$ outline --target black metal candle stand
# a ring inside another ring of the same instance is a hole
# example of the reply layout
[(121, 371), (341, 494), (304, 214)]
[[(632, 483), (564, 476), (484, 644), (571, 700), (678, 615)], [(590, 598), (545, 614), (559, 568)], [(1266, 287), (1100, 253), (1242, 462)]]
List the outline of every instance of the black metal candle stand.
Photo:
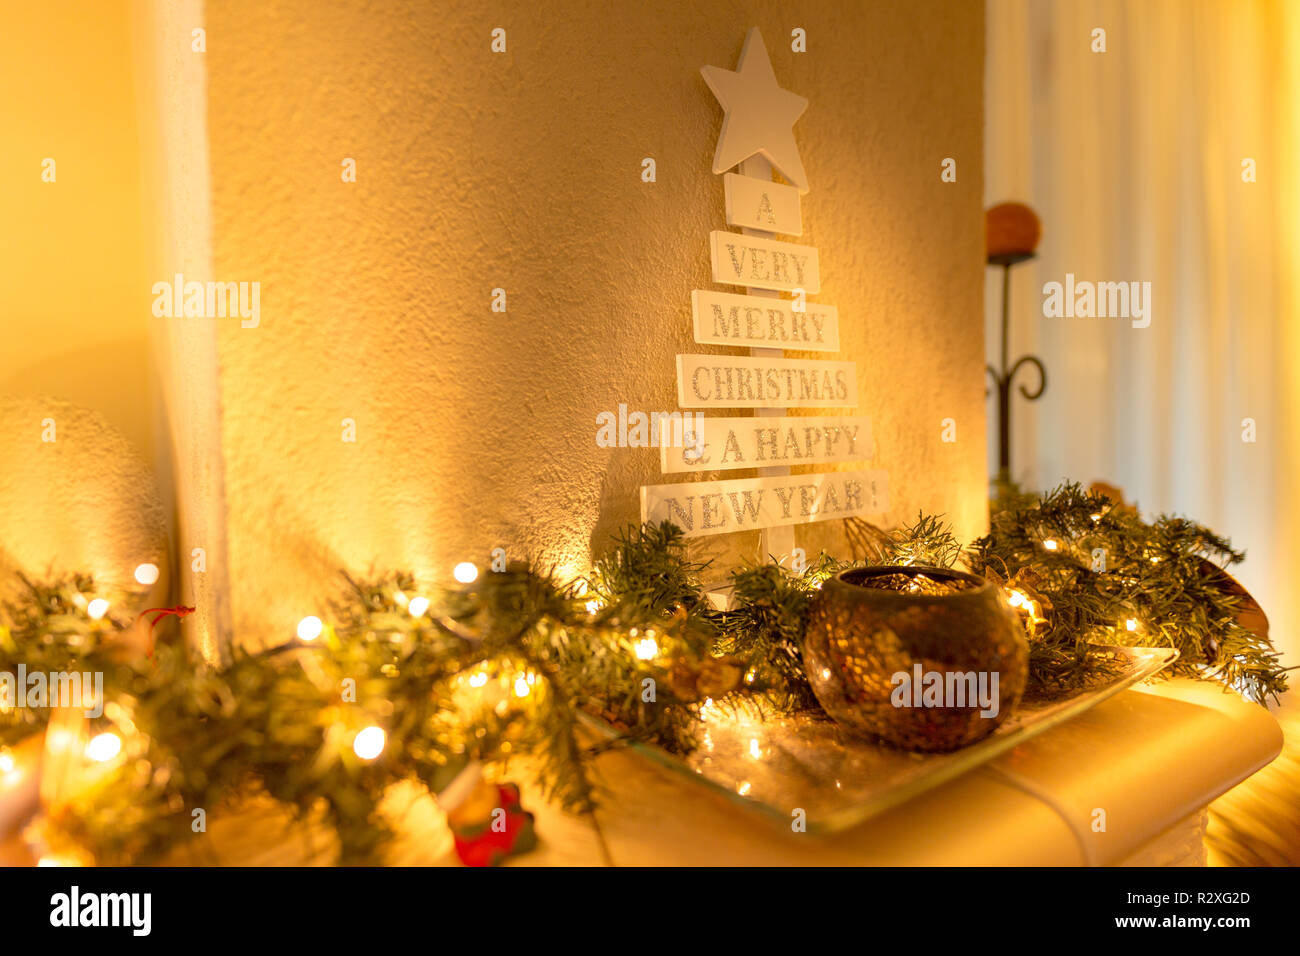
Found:
[(1037, 369), (1040, 378), (1037, 388), (1031, 392), (1023, 383), (1019, 387), (1020, 393), (1026, 400), (1035, 401), (1041, 397), (1046, 387), (1046, 372), (1042, 362), (1036, 355), (1023, 355), (1008, 367), (1009, 305), (1009, 279), (1012, 266), (1034, 258), (1034, 253), (1009, 253), (989, 256), (987, 264), (1001, 267), (1003, 271), (1001, 327), (1001, 370), (989, 364), (986, 371), (991, 375), (998, 394), (999, 462), (999, 477), (1004, 481), (1010, 479), (1010, 392), (1012, 383), (1018, 371), (1025, 365), (1032, 365)]

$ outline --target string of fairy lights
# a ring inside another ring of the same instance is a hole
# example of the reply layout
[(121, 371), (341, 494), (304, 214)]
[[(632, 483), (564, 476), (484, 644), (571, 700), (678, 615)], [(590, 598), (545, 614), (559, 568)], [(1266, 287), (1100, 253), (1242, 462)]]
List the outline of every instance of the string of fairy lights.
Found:
[[(554, 668), (505, 636), (543, 617), (540, 634), (571, 628), (615, 652), (602, 666), (628, 689), (650, 672), (684, 704), (698, 742), (709, 748), (712, 721), (735, 711), (733, 690), (773, 688), (769, 671), (755, 684), (757, 657), (750, 657), (717, 692), (701, 677), (726, 644), (694, 652), (683, 648), (684, 602), (704, 607), (706, 595), (680, 541), (646, 526), (624, 539), (613, 553), (634, 556), (606, 564), (624, 576), (613, 586), (598, 574), (566, 584), (521, 567), (485, 573), (470, 560), (450, 568), (457, 588), (394, 574), (353, 588), (352, 602), (299, 618), (288, 641), (263, 653), (319, 647), (327, 656), (287, 654), (298, 676), (293, 720), (307, 719), (320, 733), (321, 760), (343, 753), (358, 765), (408, 766), (413, 724), (399, 721), (419, 693), (427, 700), (437, 681), (436, 705), (423, 716), (456, 737), (481, 737), (486, 716), (496, 754), (547, 745), (537, 731), (562, 688)], [(1144, 524), (1128, 512), (1108, 518), (1106, 503), (1068, 486), (1011, 515), (994, 515), (994, 533), (969, 547), (971, 569), (994, 583), (1035, 644), (1058, 648), (1085, 681), (1093, 664), (1069, 650), (1109, 629), (1114, 644), (1175, 643), (1188, 663), (1183, 673), (1223, 680), (1254, 699), (1285, 689), (1285, 676), (1266, 639), (1233, 622), (1236, 606), (1210, 586), (1195, 564), (1207, 551), (1240, 560), (1223, 539), (1182, 519)], [(138, 693), (104, 699), (101, 719), (77, 716), (77, 726), (50, 721), (43, 745), (46, 759), (73, 752), (95, 767), (124, 767), (150, 750), (150, 737), (161, 737), (165, 753), (187, 753), (166, 725), (137, 727)], [(824, 556), (817, 574), (770, 568), (774, 591), (750, 591), (737, 610), (692, 612), (689, 626), (719, 641), (737, 621), (771, 635), (796, 633), (800, 603), (777, 596), (814, 592), (826, 575), (849, 565)], [(81, 652), (115, 649), (115, 668), (128, 664), (151, 689), (144, 661), (124, 661), (132, 645), (111, 640), (125, 629), (112, 612), (130, 602), (104, 595), (83, 576), (48, 603), (84, 619), (68, 659), (98, 666), (109, 658)], [(922, 516), (917, 525), (895, 532), (890, 552), (868, 555), (868, 564), (949, 564), (956, 558), (950, 531)], [(359, 706), (341, 706), (328, 682), (351, 673), (369, 675), (366, 695)], [(25, 769), (24, 757), (0, 740), (0, 804)], [(407, 658), (386, 658), (380, 646), (425, 646), (422, 669), (408, 671)], [(1116, 550), (1115, 568), (1102, 579), (1088, 572), (1098, 542)], [(626, 603), (627, 594), (661, 594), (668, 579), (676, 581), (667, 604)], [(160, 581), (158, 565), (146, 562), (135, 567), (134, 582), (148, 589)], [(56, 627), (38, 633), (30, 625), (24, 633), (46, 647), (73, 632)], [(200, 686), (205, 665), (178, 671), (186, 685)], [(277, 687), (288, 675), (274, 669), (252, 686)], [(532, 587), (541, 602), (522, 611), (514, 599)], [(261, 768), (264, 748), (235, 761), (242, 768)], [(1213, 669), (1198, 649), (1228, 647)], [(1177, 604), (1167, 595), (1186, 588), (1194, 605)], [(608, 695), (597, 694), (583, 704), (603, 711)], [(683, 660), (689, 665), (681, 691), (673, 681)], [(399, 664), (407, 681), (391, 686), (379, 678), (398, 676)], [(651, 741), (669, 725), (642, 726)], [(635, 720), (660, 720), (659, 708), (652, 709)], [(763, 749), (752, 740), (749, 756), (761, 761)], [(46, 864), (74, 858), (50, 851)], [(762, 623), (778, 606), (787, 617)], [(400, 761), (384, 760), (397, 741)], [(472, 612), (455, 611), (472, 594)], [(1243, 663), (1235, 672), (1224, 672), (1225, 661)], [(753, 584), (765, 576), (757, 569), (747, 572)], [(1154, 579), (1176, 587), (1146, 588)], [(456, 645), (446, 658), (439, 641)], [(1087, 580), (1086, 596), (1075, 586)], [(508, 590), (493, 592), (498, 579)], [(479, 627), (473, 634), (459, 620)]]
[[(74, 726), (67, 722), (74, 709), (54, 712), (42, 743), (47, 767), (60, 766), (75, 752), (90, 766), (105, 770), (141, 755), (145, 745), (131, 742), (139, 733), (130, 716), (131, 699), (99, 701), (83, 694), (76, 711), (98, 709), (102, 703), (102, 718), (79, 719)], [(451, 681), (453, 695), (471, 694), (473, 702), (448, 703), (448, 708), (469, 711), (486, 706), (502, 716), (514, 705), (536, 698), (543, 686), (537, 671), (515, 660), (485, 660), (467, 673), (457, 674)], [(358, 725), (345, 719), (326, 737), (349, 749), (361, 763), (374, 763), (383, 757), (389, 743), (389, 733), (380, 722), (362, 722)], [(110, 614), (115, 604), (106, 597), (75, 590), (70, 596), (70, 604), (96, 625), (111, 625)], [(300, 619), (295, 629), (296, 640), (283, 647), (309, 647), (325, 638), (337, 637), (332, 626), (313, 613)], [(20, 757), (8, 746), (0, 746), (0, 803), (7, 789), (13, 789), (30, 768), (20, 766)], [(394, 587), (386, 593), (414, 622), (429, 615), (432, 605), (429, 597)], [(634, 627), (629, 633), (640, 659), (652, 658), (658, 650), (652, 631), (641, 634)], [(90, 861), (73, 853), (43, 852), (38, 860), (41, 866), (79, 865)], [(460, 585), (470, 585), (479, 578), (479, 568), (466, 560), (454, 566), (452, 577)], [(141, 563), (134, 571), (135, 582), (147, 587), (157, 583), (161, 574), (154, 563)], [(360, 710), (370, 713), (384, 709), (371, 702)], [(508, 740), (499, 745), (503, 753), (512, 749)]]
[[(362, 761), (375, 761), (383, 755), (387, 742), (387, 732), (378, 724), (367, 724), (353, 732), (351, 750)], [(1024, 591), (1011, 584), (1001, 588), (1009, 606), (1032, 626), (1045, 622), (1042, 606)], [(95, 763), (107, 763), (122, 753), (122, 739), (112, 730), (94, 735), (85, 745), (85, 757)], [(528, 669), (496, 675), (494, 683), (514, 697), (522, 699), (529, 696), (536, 684), (537, 675)], [(653, 661), (659, 653), (655, 630), (632, 627), (627, 630), (636, 656), (641, 661)], [(302, 644), (310, 645), (325, 633), (327, 626), (318, 615), (306, 615), (297, 622), (296, 637)], [(415, 619), (427, 614), (431, 606), (429, 598), (419, 594), (410, 596), (395, 590), (393, 597)], [(90, 620), (102, 620), (110, 609), (110, 601), (101, 597), (87, 599), (77, 594)], [(461, 585), (472, 584), (479, 576), (479, 568), (472, 561), (462, 561), (453, 567), (452, 578)], [(486, 667), (459, 680), (458, 685), (484, 692), (493, 679)], [(157, 565), (146, 561), (137, 566), (133, 576), (140, 585), (151, 586), (159, 580), (160, 572)], [(14, 757), (7, 748), (0, 748), (0, 774), (12, 774), (15, 768)], [(1137, 618), (1130, 617), (1117, 622), (1116, 629), (1131, 633), (1143, 630)], [(1055, 538), (1042, 540), (1045, 551), (1056, 552), (1062, 547)], [(584, 605), (589, 614), (597, 614), (600, 602), (592, 598)], [(701, 717), (717, 716), (711, 710), (713, 702), (710, 698), (702, 706)], [(1094, 513), (1093, 520), (1099, 520), (1102, 515)]]
[[(486, 663), (482, 668), (471, 674), (458, 676), (454, 682), (457, 689), (468, 687), (486, 697), (490, 692), (489, 685), (490, 681), (503, 691), (495, 705), (499, 713), (505, 712), (510, 697), (521, 699), (529, 697), (537, 683), (537, 673), (525, 668), (512, 673), (501, 672), (493, 677)], [(369, 724), (354, 732), (352, 750), (358, 758), (364, 761), (374, 761), (383, 755), (387, 742), (387, 733), (381, 726)], [(431, 605), (430, 599), (420, 594), (408, 595), (396, 588), (392, 593), (393, 600), (413, 618), (422, 618), (429, 612)], [(298, 641), (306, 645), (314, 643), (327, 631), (327, 624), (317, 615), (308, 615), (299, 620), (295, 631)], [(478, 579), (480, 569), (471, 561), (462, 561), (453, 568), (452, 577), (460, 585), (470, 585)], [(647, 644), (643, 640), (638, 646), (638, 657)], [(633, 628), (631, 633), (634, 638), (637, 630)], [(648, 646), (653, 647), (654, 642), (650, 639)]]
[[(1030, 626), (1031, 634), (1034, 628), (1047, 622), (1040, 602), (1034, 600), (1032, 596), (1024, 591), (1011, 585), (1004, 585), (1001, 590), (1010, 607), (1018, 613)], [(1117, 621), (1114, 629), (1116, 633), (1138, 634), (1144, 632), (1145, 628), (1136, 617), (1128, 616)], [(1063, 553), (1062, 545), (1057, 539), (1049, 537), (1041, 540), (1042, 549), (1050, 553)], [(1094, 512), (1089, 516), (1094, 525), (1102, 519), (1104, 512)], [(1160, 557), (1156, 555), (1148, 555), (1151, 564), (1159, 563)]]

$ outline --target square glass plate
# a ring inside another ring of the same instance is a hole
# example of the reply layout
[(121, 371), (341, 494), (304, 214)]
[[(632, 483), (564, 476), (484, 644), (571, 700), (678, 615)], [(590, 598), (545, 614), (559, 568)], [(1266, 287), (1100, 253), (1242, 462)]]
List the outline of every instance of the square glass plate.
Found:
[[(912, 753), (852, 737), (824, 717), (797, 716), (760, 718), (743, 712), (732, 714), (715, 707), (706, 713), (698, 750), (682, 758), (651, 745), (634, 743), (628, 747), (688, 779), (787, 827), (794, 807), (805, 809), (809, 831), (832, 832), (851, 827), (972, 769), (1158, 672), (1178, 657), (1176, 649), (1148, 647), (1108, 647), (1120, 664), (1118, 672), (1107, 680), (1068, 697), (1021, 704), (1016, 713), (987, 738), (952, 753)], [(619, 736), (615, 729), (592, 717), (588, 721), (604, 735)]]

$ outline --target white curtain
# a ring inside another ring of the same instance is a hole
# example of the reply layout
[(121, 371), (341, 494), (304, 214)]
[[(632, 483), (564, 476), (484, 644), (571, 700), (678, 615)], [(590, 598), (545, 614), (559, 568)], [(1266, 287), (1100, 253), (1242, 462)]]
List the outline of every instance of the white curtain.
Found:
[[(1012, 474), (1027, 486), (1042, 489), (1064, 479), (1115, 483), (1148, 514), (1172, 510), (1206, 523), (1249, 553), (1236, 575), (1263, 604), (1290, 664), (1300, 663), (1300, 503), (1300, 257), (1300, 1), (1203, 0), (989, 0), (987, 7), (985, 193), (987, 204), (1015, 199), (1032, 205), (1044, 223), (1038, 258), (1013, 270), (1011, 356), (1040, 354), (1048, 370), (1047, 392), (1033, 405), (1013, 391)], [(1069, 273), (1078, 280), (1151, 282), (1151, 322), (1144, 330), (1121, 318), (1045, 318), (1043, 285)], [(986, 301), (988, 360), (998, 363), (1001, 273), (989, 269)], [(1257, 182), (1243, 182), (1243, 160), (1254, 160)], [(1255, 422), (1256, 442), (1243, 442), (1243, 419)], [(1093, 52), (1098, 30), (1105, 30), (1105, 53)], [(990, 461), (996, 466), (995, 426), (989, 436)], [(1033, 389), (1037, 377), (1027, 368), (1021, 381)]]

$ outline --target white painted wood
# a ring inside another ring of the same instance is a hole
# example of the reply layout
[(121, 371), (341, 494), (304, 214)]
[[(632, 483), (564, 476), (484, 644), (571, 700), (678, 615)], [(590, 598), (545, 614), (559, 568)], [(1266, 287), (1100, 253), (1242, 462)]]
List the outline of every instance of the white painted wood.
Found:
[(772, 182), (765, 182), (747, 175), (728, 173), (724, 175), (724, 195), (726, 220), (729, 225), (792, 236), (802, 235), (800, 194), (796, 188)]
[[(710, 66), (701, 67), (702, 76), (726, 112), (714, 157), (713, 172), (721, 174), (755, 157), (778, 168), (783, 176), (803, 193), (808, 192), (808, 181), (793, 134), (793, 126), (807, 107), (808, 100), (779, 87), (759, 30), (754, 26), (747, 35), (736, 71)], [(742, 171), (749, 175), (756, 175), (751, 167)]]
[[(760, 560), (772, 559), (778, 562), (785, 561), (796, 549), (795, 531), (793, 525), (764, 529), (760, 536)], [(739, 167), (739, 174), (760, 182), (771, 181), (773, 177), (773, 165), (765, 156), (760, 155), (745, 159)], [(784, 353), (779, 349), (767, 347), (751, 347), (750, 352), (751, 357), (761, 358), (765, 357), (780, 358)], [(785, 464), (759, 470), (759, 477), (780, 477), (790, 475), (790, 467)], [(785, 407), (756, 408), (755, 417), (780, 417), (785, 415)], [(777, 292), (746, 287), (747, 293), (760, 298), (780, 299)], [(762, 238), (771, 238), (772, 234), (764, 230), (742, 227), (742, 234)], [(801, 187), (807, 190), (806, 180)], [(761, 34), (758, 38), (761, 46)]]
[(705, 354), (678, 354), (677, 358), (678, 400), (680, 408), (775, 408), (780, 406), (807, 408), (851, 408), (857, 405), (856, 363), (810, 359), (791, 359)]
[(715, 230), (710, 232), (710, 244), (713, 281), (725, 284), (744, 286), (753, 289), (792, 292), (800, 289), (811, 296), (820, 292), (819, 259), (816, 247), (745, 235), (723, 230)]
[(884, 470), (834, 472), (644, 486), (641, 490), (641, 521), (669, 520), (681, 527), (686, 538), (769, 528), (880, 513), (888, 510), (888, 479)]
[(790, 300), (761, 295), (747, 295), (709, 290), (693, 290), (692, 295), (692, 311), (694, 326), (694, 339), (697, 343), (757, 348), (839, 352), (838, 310), (833, 306), (807, 302), (803, 311), (794, 311), (794, 303)]
[(673, 436), (673, 422), (663, 421), (660, 442), (662, 472), (668, 474), (763, 468), (796, 465), (812, 465), (869, 460), (872, 454), (870, 419), (864, 416), (754, 417), (702, 418), (684, 427), (679, 420), (676, 426), (680, 432), (684, 428), (695, 433)]

